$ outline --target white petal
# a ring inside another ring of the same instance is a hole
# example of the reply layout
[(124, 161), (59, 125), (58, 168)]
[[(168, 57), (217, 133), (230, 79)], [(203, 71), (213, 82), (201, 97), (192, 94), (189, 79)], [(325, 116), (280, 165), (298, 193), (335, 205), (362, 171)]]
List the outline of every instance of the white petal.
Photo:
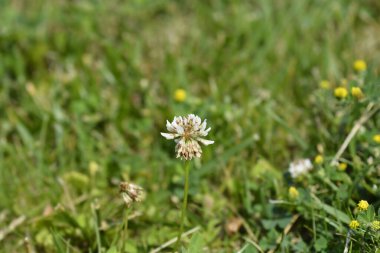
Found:
[(128, 205), (132, 202), (132, 199), (127, 195), (129, 194), (123, 193), (122, 192), (122, 197), (125, 203)]
[(175, 132), (175, 129), (172, 124), (168, 121), (167, 122), (166, 126), (168, 131), (171, 132)]
[(205, 145), (209, 145), (214, 143), (215, 142), (211, 140), (207, 140), (202, 138), (197, 138), (198, 141)]
[(199, 136), (207, 136), (209, 131), (212, 129), (210, 128), (206, 129), (208, 130), (204, 130), (199, 132)]
[(207, 123), (207, 122), (205, 119), (203, 123), (202, 123), (200, 127), (200, 131), (204, 131), (206, 127)]
[(176, 138), (178, 135), (177, 134), (169, 133), (162, 133), (161, 131), (161, 135), (167, 139), (169, 140), (172, 139)]
[(181, 126), (176, 124), (175, 127), (176, 132), (180, 135), (182, 135), (184, 132), (184, 128)]
[(196, 116), (192, 119), (192, 120), (195, 126), (196, 125), (200, 125), (201, 124), (201, 120), (200, 117)]

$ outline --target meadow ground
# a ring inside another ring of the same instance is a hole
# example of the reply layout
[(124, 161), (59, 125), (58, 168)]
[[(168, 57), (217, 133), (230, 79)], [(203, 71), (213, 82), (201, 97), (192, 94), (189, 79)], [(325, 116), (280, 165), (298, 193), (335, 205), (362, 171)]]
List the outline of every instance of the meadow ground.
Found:
[[(177, 236), (184, 183), (184, 162), (175, 158), (174, 142), (163, 139), (159, 132), (166, 132), (166, 122), (176, 116), (194, 113), (206, 119), (212, 129), (207, 137), (216, 143), (203, 148), (203, 157), (191, 161), (188, 214), (184, 229), (189, 232), (183, 240), (183, 252), (344, 252), (380, 252), (379, 218), (380, 196), (380, 78), (380, 2), (376, 0), (355, 1), (351, 0), (287, 1), (276, 0), (244, 1), (170, 1), (166, 0), (96, 1), (0, 1), (0, 252), (151, 252)], [(146, 198), (128, 208), (119, 194), (120, 181), (132, 182), (145, 188)], [(299, 177), (288, 172), (289, 163), (302, 158), (309, 158), (314, 168)], [(174, 243), (170, 244), (159, 252), (174, 252)]]

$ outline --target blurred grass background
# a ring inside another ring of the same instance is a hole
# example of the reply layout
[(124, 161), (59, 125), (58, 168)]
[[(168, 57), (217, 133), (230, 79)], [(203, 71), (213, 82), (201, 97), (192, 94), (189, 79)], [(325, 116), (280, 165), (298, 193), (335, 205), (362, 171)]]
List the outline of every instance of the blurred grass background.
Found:
[[(200, 224), (216, 252), (230, 252), (239, 248), (243, 239), (239, 234), (228, 234), (223, 230), (226, 219), (238, 214), (246, 218), (258, 237), (263, 231), (256, 224), (270, 208), (267, 203), (270, 191), (262, 191), (258, 197), (250, 194), (250, 187), (259, 187), (254, 175), (255, 167), (271, 167), (276, 175), (286, 169), (291, 159), (315, 154), (317, 144), (335, 143), (326, 126), (327, 135), (315, 130), (317, 118), (312, 95), (323, 78), (338, 84), (351, 72), (354, 59), (364, 59), (374, 67), (380, 64), (380, 3), (374, 0), (358, 1), (345, 0), (335, 1), (169, 1), (165, 0), (145, 1), (3, 1), (0, 10), (0, 187), (1, 227), (20, 216), (27, 217), (23, 225), (1, 242), (4, 252), (21, 252), (24, 236), (29, 236), (38, 252), (52, 252), (52, 244), (57, 236), (70, 245), (72, 251), (98, 247), (91, 204), (97, 201), (101, 214), (102, 247), (108, 248), (117, 234), (123, 208), (116, 186), (119, 180), (130, 180), (143, 186), (148, 192), (146, 201), (137, 209), (139, 215), (130, 221), (129, 242), (130, 252), (145, 252), (176, 236), (179, 201), (182, 195), (182, 165), (174, 156), (174, 144), (164, 140), (159, 133), (165, 130), (165, 120), (177, 115), (194, 113), (207, 118), (212, 129), (210, 139), (216, 140), (215, 145), (205, 148), (202, 160), (195, 162), (191, 173), (189, 228)], [(187, 99), (182, 104), (173, 99), (175, 89), (186, 89)], [(88, 169), (91, 162), (99, 164), (99, 170), (93, 173)], [(55, 208), (63, 211), (57, 214), (48, 211)]]

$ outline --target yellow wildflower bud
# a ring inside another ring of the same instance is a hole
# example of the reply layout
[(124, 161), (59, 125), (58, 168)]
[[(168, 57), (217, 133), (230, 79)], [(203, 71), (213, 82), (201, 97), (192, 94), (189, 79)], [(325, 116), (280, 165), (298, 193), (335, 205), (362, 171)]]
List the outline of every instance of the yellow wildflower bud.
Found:
[(314, 160), (315, 163), (318, 164), (322, 164), (324, 160), (323, 156), (321, 155), (317, 155)]
[(89, 164), (88, 170), (89, 168), (90, 175), (94, 176), (99, 170), (99, 166), (96, 162), (92, 161)]
[(359, 207), (357, 208), (361, 211), (365, 211), (367, 210), (369, 206), (368, 202), (364, 200), (360, 200), (357, 206)]
[(345, 163), (339, 163), (338, 168), (340, 169), (338, 170), (345, 171), (347, 167), (347, 164)]
[(335, 87), (334, 93), (335, 97), (339, 98), (343, 98), (342, 99), (346, 97), (347, 97), (348, 93), (347, 89), (344, 87), (337, 87), (336, 89)]
[(357, 97), (355, 98), (360, 99), (364, 97), (364, 95), (360, 87), (353, 87), (352, 86), (351, 91), (352, 96)]
[(319, 84), (320, 88), (325, 89), (329, 89), (331, 87), (330, 82), (326, 80), (322, 80)]
[(289, 195), (290, 198), (293, 199), (297, 199), (299, 195), (299, 193), (297, 189), (293, 186), (291, 186), (288, 191)]
[(187, 95), (185, 90), (183, 89), (178, 89), (175, 91), (174, 98), (177, 102), (184, 102), (186, 99), (186, 95)]
[(372, 229), (375, 230), (380, 230), (380, 221), (376, 220), (372, 222), (371, 225)]
[(63, 175), (63, 179), (69, 184), (70, 184), (79, 189), (82, 189), (88, 185), (90, 180), (88, 176), (82, 173), (75, 171), (70, 171), (64, 174)]
[(350, 228), (353, 229), (357, 229), (360, 225), (360, 223), (356, 220), (352, 220), (349, 225)]
[(31, 95), (29, 96), (35, 97), (37, 93), (37, 91), (35, 85), (31, 82), (27, 82), (26, 84), (26, 88), (27, 92)]
[(357, 60), (355, 61), (353, 66), (356, 71), (361, 72), (366, 70), (367, 69), (367, 65), (365, 61), (363, 60)]
[(375, 142), (380, 144), (380, 134), (377, 134), (373, 136), (373, 139)]

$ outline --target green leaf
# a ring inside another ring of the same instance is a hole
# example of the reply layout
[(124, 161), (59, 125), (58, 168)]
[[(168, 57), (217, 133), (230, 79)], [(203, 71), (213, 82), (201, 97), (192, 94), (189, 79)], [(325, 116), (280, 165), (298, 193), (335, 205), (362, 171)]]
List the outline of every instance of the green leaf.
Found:
[(339, 220), (344, 223), (348, 224), (350, 221), (350, 217), (341, 211), (329, 205), (322, 203), (321, 204), (322, 209), (328, 213), (329, 214), (333, 216), (338, 220)]
[(111, 246), (111, 248), (110, 248), (105, 252), (108, 253), (118, 253), (116, 246)]
[(334, 217), (338, 220), (346, 224), (349, 224), (350, 220), (349, 216), (344, 213), (341, 211), (331, 206), (324, 203), (318, 198), (314, 195), (312, 195), (313, 198), (317, 203), (318, 201), (317, 205), (321, 207), (324, 211)]
[(188, 247), (187, 253), (197, 253), (202, 252), (202, 248), (204, 247), (204, 243), (205, 243), (203, 239), (200, 235), (201, 234), (197, 233), (193, 235), (189, 244), (189, 249)]
[(34, 143), (33, 138), (28, 129), (23, 125), (19, 123), (19, 124), (16, 125), (17, 130), (23, 142), (28, 148), (28, 149), (32, 150), (33, 148)]
[(260, 222), (262, 222), (264, 228), (268, 230), (270, 230), (274, 228), (275, 228), (275, 227), (277, 224), (277, 222), (272, 220), (264, 220), (264, 219)]
[(284, 228), (288, 225), (292, 218), (290, 217), (284, 217), (286, 218), (281, 218), (269, 220), (262, 219), (262, 223), (265, 229), (270, 230), (278, 226), (283, 229)]
[(54, 245), (53, 241), (53, 237), (51, 232), (44, 228), (43, 228), (39, 230), (35, 237), (35, 240), (38, 244), (43, 245), (46, 247), (52, 246)]
[(349, 196), (348, 191), (348, 185), (341, 185), (338, 190), (337, 193), (337, 197), (341, 200), (347, 200)]
[(250, 244), (245, 244), (243, 248), (242, 248), (236, 253), (256, 253), (258, 252), (256, 248)]
[(372, 222), (375, 218), (375, 210), (373, 206), (371, 204), (368, 208), (367, 212), (366, 210), (367, 216), (367, 218), (369, 222)]
[(268, 160), (263, 159), (259, 159), (258, 161), (251, 170), (250, 173), (252, 177), (257, 178), (264, 178), (279, 179), (279, 181), (282, 177), (282, 173), (280, 172), (267, 161)]
[(301, 137), (296, 129), (289, 126), (287, 122), (275, 113), (271, 108), (267, 107), (266, 110), (267, 114), (275, 121), (285, 128), (292, 136), (299, 145), (304, 149), (306, 149), (308, 145), (307, 144)]
[(368, 223), (372, 222), (375, 218), (375, 211), (373, 206), (371, 204), (366, 211), (362, 211), (359, 213), (358, 218), (359, 222), (364, 223)]
[(53, 241), (55, 246), (56, 252), (61, 253), (65, 253), (64, 247), (65, 248), (64, 244), (58, 233), (53, 230), (52, 229), (51, 233), (53, 237)]
[(201, 170), (195, 170), (193, 174), (194, 174), (194, 177), (198, 177), (198, 178), (206, 175), (214, 171), (214, 169), (221, 168), (223, 168), (222, 164), (226, 164), (229, 159), (238, 153), (252, 145), (253, 145), (254, 141), (253, 137), (246, 136), (243, 141), (238, 144), (235, 143), (231, 141), (230, 144), (230, 148), (227, 149), (217, 162), (214, 160), (209, 161), (209, 162), (204, 165), (203, 165)]
[(326, 239), (323, 237), (321, 237), (315, 241), (315, 246), (314, 244), (316, 251), (321, 251), (327, 248), (328, 243)]

